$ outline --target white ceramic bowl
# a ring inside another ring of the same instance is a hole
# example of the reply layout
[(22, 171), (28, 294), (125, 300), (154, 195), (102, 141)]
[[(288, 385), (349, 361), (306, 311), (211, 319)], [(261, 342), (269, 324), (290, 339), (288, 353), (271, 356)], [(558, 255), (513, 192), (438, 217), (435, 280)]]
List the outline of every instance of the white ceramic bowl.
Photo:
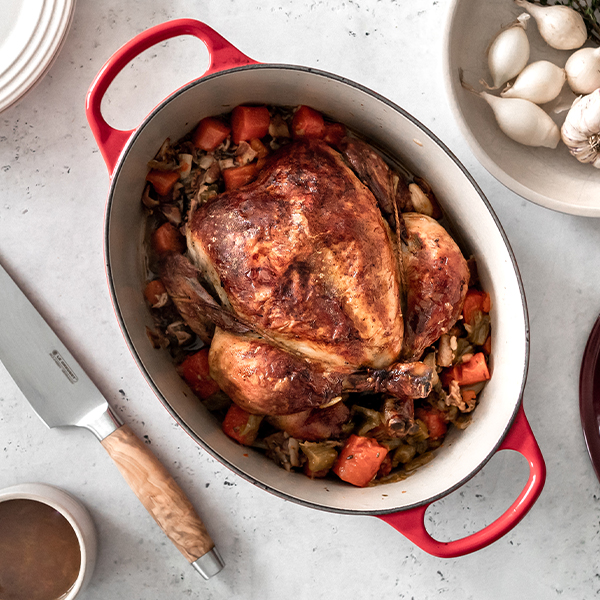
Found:
[[(449, 8), (446, 24), (444, 66), (447, 87), (452, 107), (460, 127), (475, 156), (495, 178), (519, 195), (539, 205), (561, 212), (584, 216), (600, 217), (600, 170), (580, 163), (570, 154), (561, 140), (557, 149), (533, 148), (518, 144), (502, 133), (498, 127), (491, 109), (485, 101), (463, 88), (460, 83), (459, 69), (463, 70), (465, 80), (479, 91), (483, 89), (479, 83), (481, 79), (491, 82), (487, 64), (486, 49), (501, 27), (513, 22), (523, 11), (511, 0), (454, 0)], [(551, 49), (538, 33), (537, 25), (532, 17), (527, 28), (531, 49), (530, 61), (546, 59), (562, 67), (572, 52)], [(558, 125), (563, 123), (566, 112), (553, 116)]]
[(61, 596), (60, 600), (73, 600), (83, 591), (90, 581), (95, 565), (97, 549), (97, 537), (95, 527), (90, 514), (79, 501), (61, 489), (50, 485), (39, 483), (25, 483), (16, 485), (0, 490), (0, 503), (10, 500), (26, 499), (41, 502), (53, 508), (63, 515), (72, 527), (78, 539), (81, 556), (81, 561), (79, 573), (75, 582), (65, 595)]

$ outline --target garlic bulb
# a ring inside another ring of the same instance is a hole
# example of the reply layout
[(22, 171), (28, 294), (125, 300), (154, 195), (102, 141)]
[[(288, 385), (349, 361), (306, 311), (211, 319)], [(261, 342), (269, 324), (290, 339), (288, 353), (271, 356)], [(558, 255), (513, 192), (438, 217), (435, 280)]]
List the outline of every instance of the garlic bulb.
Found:
[(583, 48), (573, 53), (569, 58), (565, 66), (565, 70), (568, 82), (573, 92), (577, 94), (589, 94), (600, 87), (600, 47), (595, 48)]
[(530, 55), (530, 45), (525, 31), (529, 15), (523, 15), (507, 28), (499, 32), (490, 45), (487, 52), (488, 58), (488, 66), (492, 77), (494, 89), (498, 88), (511, 79), (517, 76), (526, 65)]
[(517, 77), (513, 84), (508, 86), (501, 92), (501, 96), (507, 98), (521, 98), (539, 104), (545, 104), (555, 99), (560, 93), (564, 85), (566, 79), (565, 70), (550, 62), (545, 60), (533, 62), (526, 66)]
[(544, 6), (533, 4), (525, 0), (514, 0), (517, 5), (527, 10), (536, 21), (540, 35), (552, 47), (561, 50), (569, 50), (579, 48), (584, 44), (588, 37), (585, 23), (581, 14), (570, 7), (562, 5)]
[(573, 156), (583, 163), (590, 163), (596, 168), (600, 168), (600, 87), (590, 94), (577, 99), (569, 111), (561, 130), (561, 138)]
[(560, 132), (557, 125), (545, 111), (529, 100), (518, 98), (504, 98), (495, 96), (486, 92), (482, 92), (478, 94), (486, 100), (492, 109), (499, 127), (507, 136), (517, 142), (528, 146), (556, 148), (560, 139)]

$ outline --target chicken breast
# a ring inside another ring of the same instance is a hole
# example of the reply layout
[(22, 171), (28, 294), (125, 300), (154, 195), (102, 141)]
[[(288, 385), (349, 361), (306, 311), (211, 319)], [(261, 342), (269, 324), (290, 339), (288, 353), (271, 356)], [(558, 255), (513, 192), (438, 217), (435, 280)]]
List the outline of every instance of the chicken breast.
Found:
[(223, 303), (252, 327), (291, 352), (328, 367), (355, 369), (361, 367), (381, 368), (390, 365), (398, 356), (402, 347), (404, 325), (401, 310), (399, 276), (389, 226), (382, 217), (375, 197), (334, 150), (322, 142), (314, 140), (289, 144), (272, 157), (255, 182), (238, 190), (224, 193), (193, 212), (188, 221), (187, 238), (189, 255), (214, 287)]

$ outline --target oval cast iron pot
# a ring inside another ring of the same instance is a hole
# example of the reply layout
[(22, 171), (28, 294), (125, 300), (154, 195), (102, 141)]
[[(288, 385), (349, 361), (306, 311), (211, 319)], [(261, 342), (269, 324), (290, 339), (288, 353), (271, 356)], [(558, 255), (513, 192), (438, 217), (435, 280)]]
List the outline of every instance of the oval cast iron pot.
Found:
[[(476, 183), (441, 141), (400, 107), (362, 86), (335, 75), (299, 66), (259, 63), (247, 57), (204, 23), (182, 18), (156, 26), (136, 36), (109, 59), (90, 86), (86, 109), (88, 121), (108, 168), (111, 182), (106, 211), (105, 247), (107, 275), (117, 317), (133, 355), (149, 383), (174, 419), (205, 449), (232, 470), (264, 490), (300, 504), (337, 513), (374, 515), (389, 523), (426, 552), (441, 557), (457, 557), (483, 548), (510, 531), (528, 512), (542, 491), (545, 479), (545, 463), (523, 411), (521, 399), (526, 377), (529, 352), (529, 329), (524, 293), (514, 257), (496, 216)], [(226, 112), (241, 103), (284, 105), (309, 105), (365, 136), (379, 149), (431, 183), (460, 242), (476, 256), (483, 287), (491, 293), (493, 338), (492, 363), (493, 376), (486, 386), (468, 429), (451, 431), (434, 459), (401, 482), (358, 489), (342, 482), (314, 480), (284, 470), (257, 453), (253, 453), (224, 436), (216, 419), (200, 404), (175, 371), (167, 353), (152, 348), (145, 331), (154, 325), (141, 295), (146, 278), (143, 253), (144, 215), (140, 201), (148, 164), (167, 137), (175, 141), (192, 129), (201, 118)], [(113, 79), (126, 65), (147, 48), (182, 34), (198, 37), (208, 48), (210, 63), (206, 73), (169, 96), (135, 130), (123, 131), (112, 128), (101, 115), (101, 101)], [(529, 463), (529, 478), (521, 494), (504, 514), (484, 529), (457, 541), (443, 542), (434, 539), (425, 529), (424, 518), (427, 506), (465, 484), (497, 451), (508, 449), (521, 453)]]

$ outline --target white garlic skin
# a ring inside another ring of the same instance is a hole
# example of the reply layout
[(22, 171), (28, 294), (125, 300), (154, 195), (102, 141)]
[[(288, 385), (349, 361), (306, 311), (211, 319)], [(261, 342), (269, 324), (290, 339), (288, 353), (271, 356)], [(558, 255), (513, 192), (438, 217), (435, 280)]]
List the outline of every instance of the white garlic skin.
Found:
[(550, 62), (545, 60), (532, 62), (521, 71), (512, 85), (507, 86), (507, 88), (501, 92), (501, 96), (505, 98), (520, 98), (531, 101), (536, 104), (544, 104), (550, 102), (558, 97), (564, 85), (566, 78), (565, 70)]
[(488, 103), (492, 109), (499, 127), (506, 135), (515, 141), (526, 146), (556, 148), (560, 139), (560, 130), (554, 121), (542, 108), (530, 101), (519, 98), (501, 98), (485, 92), (479, 93)]
[(600, 87), (600, 47), (595, 48), (583, 48), (576, 51), (570, 56), (565, 65), (565, 71), (567, 76), (567, 80), (572, 91), (577, 94), (590, 94), (596, 89)]
[(517, 76), (527, 64), (530, 54), (530, 44), (525, 29), (527, 20), (522, 19), (512, 24), (509, 28), (499, 32), (490, 45), (488, 51), (488, 65), (492, 78), (494, 88), (499, 88), (511, 79)]
[(561, 129), (561, 138), (573, 156), (583, 163), (589, 163), (596, 168), (600, 168), (600, 88), (589, 94), (576, 99), (568, 113)]
[(540, 34), (547, 44), (554, 48), (561, 50), (571, 50), (579, 48), (586, 42), (588, 36), (583, 16), (570, 7), (561, 5), (547, 6), (542, 6), (530, 3), (526, 0), (514, 0), (517, 5), (526, 10), (535, 19)]

